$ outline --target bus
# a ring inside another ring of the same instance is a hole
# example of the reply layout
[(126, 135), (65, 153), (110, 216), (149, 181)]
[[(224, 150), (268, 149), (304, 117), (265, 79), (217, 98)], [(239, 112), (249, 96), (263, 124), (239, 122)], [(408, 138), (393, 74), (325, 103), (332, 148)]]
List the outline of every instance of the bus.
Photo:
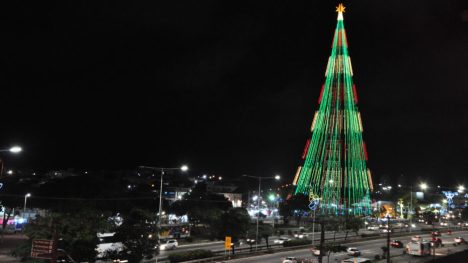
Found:
[(424, 241), (412, 241), (407, 244), (406, 249), (408, 254), (410, 255), (419, 256), (423, 256), (430, 255), (431, 253), (431, 243), (428, 241), (422, 240)]

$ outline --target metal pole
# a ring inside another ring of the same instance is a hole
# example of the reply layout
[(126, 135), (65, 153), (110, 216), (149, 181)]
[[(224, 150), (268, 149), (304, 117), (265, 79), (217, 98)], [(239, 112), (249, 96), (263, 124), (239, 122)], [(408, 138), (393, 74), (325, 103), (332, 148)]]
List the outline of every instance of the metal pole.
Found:
[(25, 195), (24, 204), (23, 213), (25, 214), (26, 213), (26, 209), (27, 195)]
[(409, 231), (411, 234), (412, 230), (412, 216), (413, 218), (412, 212), (413, 206), (412, 201), (413, 203), (412, 198), (412, 190), (413, 186), (411, 184), (410, 193), (410, 211), (408, 211), (408, 216), (410, 216), (410, 231)]
[(387, 219), (387, 263), (390, 263), (390, 232), (391, 230), (389, 226), (390, 216), (388, 216)]
[(160, 238), (161, 226), (162, 208), (162, 192), (163, 182), (164, 170), (165, 169), (161, 168), (160, 189), (159, 192), (159, 205), (158, 222), (158, 239)]
[(312, 246), (314, 246), (315, 242), (315, 208), (313, 211), (313, 226), (312, 241)]
[(257, 215), (256, 230), (256, 251), (258, 250), (258, 246), (259, 240), (258, 241), (259, 224), (260, 207), (261, 185), (261, 177), (258, 177), (259, 181), (258, 193), (257, 204), (258, 211)]

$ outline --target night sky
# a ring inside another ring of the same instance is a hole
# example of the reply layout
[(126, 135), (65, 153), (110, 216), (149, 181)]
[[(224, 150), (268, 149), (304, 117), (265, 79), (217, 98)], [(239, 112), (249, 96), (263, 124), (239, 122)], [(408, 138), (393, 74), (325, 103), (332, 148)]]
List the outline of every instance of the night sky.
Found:
[[(317, 104), (336, 24), (335, 1), (218, 1), (205, 1), (37, 1), (29, 5), (15, 1), (1, 4), (1, 47), (0, 69), (2, 113), (0, 145), (21, 144), (26, 151), (20, 156), (4, 156), (7, 166), (41, 169), (75, 168), (84, 169), (124, 169), (144, 165), (171, 167), (187, 162), (193, 174), (207, 173), (233, 177), (245, 174), (268, 176), (278, 172), (291, 181), (298, 166)], [(467, 1), (406, 1), (361, 0), (346, 2), (345, 23), (369, 157), (369, 165), (375, 177), (395, 178), (401, 174), (414, 178), (421, 177), (448, 184), (448, 177), (462, 183), (468, 169), (468, 6)]]

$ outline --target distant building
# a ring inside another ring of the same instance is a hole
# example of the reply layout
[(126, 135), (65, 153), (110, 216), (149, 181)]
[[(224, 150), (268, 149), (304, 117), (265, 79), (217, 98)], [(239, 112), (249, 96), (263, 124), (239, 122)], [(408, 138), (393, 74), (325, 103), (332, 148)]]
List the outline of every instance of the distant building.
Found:
[(233, 207), (235, 208), (240, 207), (242, 207), (242, 193), (239, 193), (235, 191), (239, 188), (236, 185), (219, 182), (215, 182), (211, 181), (213, 182), (207, 182), (207, 192), (221, 194), (231, 202)]

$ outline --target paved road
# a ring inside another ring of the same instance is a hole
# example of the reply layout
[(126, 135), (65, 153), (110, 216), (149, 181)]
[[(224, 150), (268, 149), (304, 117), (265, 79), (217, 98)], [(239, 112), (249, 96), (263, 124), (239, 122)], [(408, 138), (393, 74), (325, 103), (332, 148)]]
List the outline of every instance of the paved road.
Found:
[[(254, 263), (260, 263), (264, 262), (266, 263), (281, 262), (285, 257), (292, 256), (299, 258), (311, 258), (312, 256), (309, 249), (301, 249), (298, 250), (283, 252), (233, 260), (227, 261), (233, 263), (237, 262)], [(381, 247), (386, 245), (386, 240), (383, 238), (376, 240), (360, 241), (344, 244), (349, 247), (356, 247), (362, 252), (362, 256), (373, 260), (375, 255), (381, 255), (382, 253)], [(436, 250), (436, 256), (442, 256), (448, 253), (452, 253), (466, 249), (468, 249), (468, 245), (464, 245), (455, 247), (453, 245), (453, 238), (457, 236), (463, 236), (466, 240), (468, 237), (468, 231), (464, 231), (462, 232), (457, 232), (452, 235), (443, 234), (441, 238), (445, 246)], [(425, 262), (430, 259), (430, 257), (420, 258), (407, 255), (402, 256), (403, 252), (403, 248), (395, 249), (397, 248), (391, 248), (391, 256), (402, 255), (396, 258), (392, 258), (392, 262), (410, 262), (414, 263), (421, 262)], [(329, 262), (339, 262), (344, 259), (349, 258), (345, 253), (337, 253), (330, 256)], [(409, 242), (410, 236), (406, 237), (397, 238), (405, 244)], [(420, 235), (426, 239), (430, 239), (430, 235)], [(323, 262), (327, 262), (327, 258), (325, 257)]]
[[(204, 249), (214, 251), (224, 251), (224, 241), (215, 241), (217, 242), (195, 243), (191, 244), (181, 245), (176, 249), (167, 251), (161, 251), (159, 257), (164, 257), (170, 254), (183, 251), (187, 251), (199, 249)], [(338, 240), (344, 239), (346, 234), (342, 232), (337, 232), (335, 238)], [(354, 232), (349, 232), (347, 238), (352, 240), (358, 238)], [(334, 231), (327, 231), (326, 234), (326, 239), (330, 239), (334, 237)], [(362, 229), (358, 234), (367, 233), (377, 233), (380, 231), (369, 231)], [(270, 245), (274, 244), (274, 240), (278, 238), (278, 236), (274, 236), (269, 238), (269, 243)], [(316, 232), (314, 238), (318, 243), (320, 237), (320, 233)], [(250, 245), (244, 244), (241, 246), (235, 249), (242, 248), (249, 248)], [(305, 233), (308, 239), (312, 239), (312, 233)], [(406, 232), (406, 229), (395, 229), (396, 232)], [(260, 245), (266, 245), (263, 238)], [(295, 237), (289, 237), (293, 239)]]
[[(161, 251), (159, 256), (166, 256), (172, 253), (184, 251), (187, 251), (199, 249), (203, 249), (215, 251), (224, 251), (224, 241), (215, 241), (217, 242), (197, 243), (192, 244), (180, 245), (177, 249), (166, 251)], [(345, 233), (338, 232), (335, 237), (337, 240), (344, 239)], [(274, 244), (274, 240), (278, 238), (277, 236), (269, 237), (269, 243), (270, 245)], [(349, 231), (348, 235), (348, 239), (352, 239), (356, 237), (355, 233)], [(333, 232), (326, 232), (326, 238), (333, 238)], [(317, 242), (320, 237), (320, 233), (316, 232), (314, 237)], [(241, 247), (236, 247), (236, 249), (241, 248), (249, 248), (250, 246), (244, 243)], [(306, 233), (308, 239), (312, 239), (312, 233)], [(265, 241), (263, 238), (260, 245), (261, 246), (265, 245)], [(295, 237), (290, 237), (293, 239)], [(252, 248), (255, 249), (255, 246)]]

